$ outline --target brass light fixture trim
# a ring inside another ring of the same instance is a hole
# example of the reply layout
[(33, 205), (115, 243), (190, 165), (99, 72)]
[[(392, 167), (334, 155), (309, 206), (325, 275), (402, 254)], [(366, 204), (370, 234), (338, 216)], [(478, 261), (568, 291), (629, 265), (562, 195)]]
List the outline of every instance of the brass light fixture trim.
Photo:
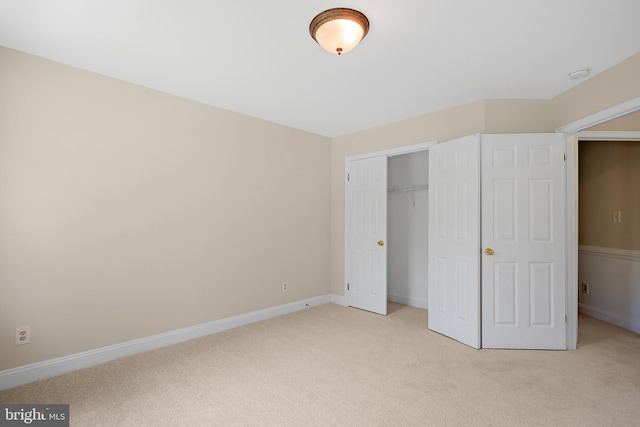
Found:
[(313, 18), (309, 26), (309, 31), (312, 38), (327, 51), (340, 55), (351, 50), (367, 35), (369, 28), (369, 22), (366, 16), (362, 13), (356, 10), (348, 8), (334, 8), (323, 11)]

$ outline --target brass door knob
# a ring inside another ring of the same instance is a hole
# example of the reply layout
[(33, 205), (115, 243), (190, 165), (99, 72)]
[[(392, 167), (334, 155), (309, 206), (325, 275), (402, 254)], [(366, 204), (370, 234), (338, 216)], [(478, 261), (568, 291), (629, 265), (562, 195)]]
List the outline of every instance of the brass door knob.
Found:
[(384, 242), (385, 241), (381, 240), (379, 242), (378, 240), (378, 245), (380, 246), (384, 246)]
[(484, 252), (486, 256), (487, 255), (490, 256), (494, 255), (494, 250), (490, 248), (486, 248)]

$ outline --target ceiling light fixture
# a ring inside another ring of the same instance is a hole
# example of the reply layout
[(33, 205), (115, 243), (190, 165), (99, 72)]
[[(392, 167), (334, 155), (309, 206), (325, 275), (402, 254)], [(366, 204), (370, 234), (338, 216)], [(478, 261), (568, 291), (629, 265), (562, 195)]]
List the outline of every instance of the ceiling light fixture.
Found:
[(349, 51), (356, 47), (359, 42), (367, 35), (369, 28), (369, 22), (366, 16), (357, 10), (346, 8), (333, 8), (320, 13), (310, 22), (309, 31), (312, 38), (322, 47), (329, 52), (340, 55)]

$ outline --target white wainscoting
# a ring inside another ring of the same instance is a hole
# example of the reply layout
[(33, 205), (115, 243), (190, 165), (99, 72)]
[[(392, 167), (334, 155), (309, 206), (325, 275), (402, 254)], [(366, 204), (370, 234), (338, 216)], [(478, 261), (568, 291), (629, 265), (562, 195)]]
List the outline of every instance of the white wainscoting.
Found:
[(220, 332), (264, 320), (306, 309), (310, 307), (330, 303), (332, 299), (332, 295), (325, 295), (239, 315), (139, 339), (58, 358), (6, 370), (0, 372), (0, 390), (6, 389), (82, 369), (132, 355)]
[[(578, 291), (579, 311), (590, 316), (616, 325), (640, 334), (640, 251), (625, 250), (581, 245), (578, 252), (578, 278), (579, 286)], [(582, 283), (589, 283), (589, 294), (582, 292)]]

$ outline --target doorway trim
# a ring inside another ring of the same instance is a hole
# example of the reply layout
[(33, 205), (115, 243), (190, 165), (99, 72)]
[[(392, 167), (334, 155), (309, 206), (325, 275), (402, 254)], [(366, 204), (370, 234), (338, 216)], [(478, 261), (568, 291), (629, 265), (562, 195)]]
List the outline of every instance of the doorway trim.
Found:
[(602, 139), (635, 139), (635, 137), (640, 136), (640, 132), (606, 132), (581, 132), (587, 129), (606, 122), (640, 111), (640, 97), (638, 97), (564, 125), (557, 128), (555, 132), (568, 134), (567, 143), (567, 172), (566, 188), (567, 206), (566, 213), (567, 249), (567, 349), (576, 349), (578, 333), (578, 189), (578, 144), (580, 140), (588, 140), (594, 137)]
[(384, 156), (391, 157), (399, 155), (406, 154), (428, 150), (429, 147), (437, 144), (439, 142), (436, 140), (400, 147), (372, 152), (351, 156), (345, 157), (345, 167), (348, 162), (358, 160), (375, 157)]
[(556, 132), (561, 133), (573, 134), (606, 122), (622, 117), (635, 112), (640, 111), (640, 97), (638, 97), (622, 103), (598, 112), (575, 121), (561, 126), (556, 129)]
[(579, 142), (586, 141), (640, 141), (640, 131), (584, 131), (577, 134)]

